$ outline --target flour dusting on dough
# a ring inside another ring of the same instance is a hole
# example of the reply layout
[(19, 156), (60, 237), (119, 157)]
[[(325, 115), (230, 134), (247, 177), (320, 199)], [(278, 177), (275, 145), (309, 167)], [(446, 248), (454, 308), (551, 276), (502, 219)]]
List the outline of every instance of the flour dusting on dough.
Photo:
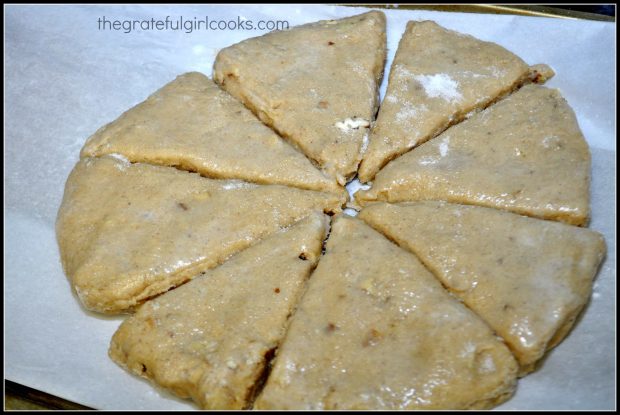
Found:
[(505, 69), (501, 69), (494, 66), (492, 67), (491, 68), (491, 73), (493, 77), (498, 78), (503, 77), (506, 75), (506, 71)]
[(360, 154), (363, 155), (364, 155), (368, 147), (369, 141), (369, 134), (367, 131), (363, 138), (362, 145), (360, 150)]
[(221, 187), (225, 190), (231, 190), (256, 187), (256, 185), (242, 181), (238, 180), (230, 180), (225, 184)]
[(494, 372), (496, 369), (492, 356), (486, 353), (479, 367), (479, 371), (482, 373), (487, 373)]
[(366, 120), (361, 118), (354, 117), (352, 118), (348, 118), (342, 121), (335, 122), (335, 126), (344, 132), (348, 132), (352, 130), (356, 130), (362, 127), (366, 128), (370, 126), (370, 122)]
[(399, 78), (411, 78), (415, 75), (410, 71), (405, 66), (398, 64), (399, 65), (395, 65), (394, 72), (395, 76)]
[(393, 95), (389, 95), (385, 97), (385, 101), (391, 103), (395, 103), (399, 100)]
[(555, 135), (551, 135), (543, 138), (542, 142), (543, 148), (558, 150), (562, 148), (561, 142), (561, 138)]
[(124, 156), (118, 153), (111, 153), (110, 156), (126, 164), (128, 164), (130, 163), (128, 159)]
[(351, 70), (356, 73), (361, 75), (365, 75), (365, 71), (363, 67), (358, 63), (351, 63), (350, 66)]
[(430, 165), (435, 164), (440, 160), (436, 157), (430, 156), (423, 156), (425, 157), (421, 157), (418, 161), (418, 164), (423, 165)]
[(440, 156), (444, 158), (447, 154), (449, 150), (449, 143), (450, 137), (445, 137), (440, 144), (439, 147)]
[(119, 161), (120, 161), (120, 163), (116, 163), (115, 166), (118, 170), (123, 171), (131, 164), (129, 160), (127, 158), (120, 154), (116, 153), (111, 153), (110, 156)]
[(447, 101), (461, 100), (463, 95), (459, 92), (459, 84), (448, 75), (446, 74), (436, 74), (434, 75), (417, 75), (413, 78), (422, 85), (427, 96), (433, 98), (441, 98)]
[(396, 115), (396, 121), (402, 122), (412, 118), (418, 117), (423, 112), (427, 111), (427, 107), (425, 105), (415, 106), (409, 102), (405, 102), (401, 107), (400, 111)]

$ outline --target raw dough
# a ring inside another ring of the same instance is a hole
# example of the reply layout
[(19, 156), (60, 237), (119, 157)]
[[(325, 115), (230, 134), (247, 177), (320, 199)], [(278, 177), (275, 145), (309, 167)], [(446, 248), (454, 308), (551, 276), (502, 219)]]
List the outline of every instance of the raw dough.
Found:
[(336, 195), (275, 185), (260, 186), (238, 181), (213, 180), (172, 168), (131, 163), (108, 156), (82, 159), (68, 178), (63, 201), (59, 211), (56, 228), (63, 267), (84, 306), (89, 309), (106, 313), (114, 313), (126, 310), (149, 298), (181, 284), (226, 260), (230, 255), (247, 247), (264, 237), (316, 211), (338, 211), (345, 200)]
[(266, 360), (284, 336), (288, 316), (292, 313), (304, 286), (304, 282), (318, 261), (328, 221), (324, 215), (315, 214), (283, 232), (277, 233), (238, 254), (221, 266), (209, 271), (186, 284), (142, 305), (137, 313), (123, 323), (113, 337), (109, 353), (113, 360), (136, 374), (147, 378), (182, 397), (190, 397), (205, 409), (242, 409), (250, 404), (255, 386), (266, 368)]
[(382, 78), (386, 55), (385, 15), (381, 12), (373, 11), (339, 20), (322, 21), (268, 34), (243, 41), (220, 51), (214, 65), (214, 80), (258, 115), (260, 119), (297, 145), (303, 152), (343, 185), (355, 175), (370, 125), (373, 120), (378, 104), (378, 88)]
[(530, 218), (495, 209), (438, 202), (419, 202), (398, 204), (376, 203), (362, 210), (360, 218), (398, 244), (416, 254), (447, 288), (483, 319), (505, 340), (521, 364), (523, 374), (534, 369), (534, 365), (544, 354), (546, 350), (560, 342), (570, 330), (576, 318), (590, 297), (593, 279), (605, 252), (605, 242), (600, 234), (590, 230), (554, 222)]
[(358, 219), (342, 216), (335, 220), (325, 253), (309, 282), (308, 288), (292, 320), (283, 344), (277, 353), (275, 363), (264, 389), (254, 405), (259, 409), (447, 409), (486, 408), (499, 404), (510, 397), (516, 384), (517, 364), (507, 347), (497, 339), (485, 323), (448, 293), (415, 256), (393, 244)]
[(377, 176), (371, 189), (356, 193), (356, 200), (362, 205), (374, 200), (393, 202), (423, 200), (444, 200), (455, 203), (472, 204), (504, 209), (529, 216), (555, 220), (577, 225), (585, 225), (588, 221), (589, 209), (590, 157), (589, 148), (580, 130), (574, 113), (558, 91), (535, 85), (527, 85), (507, 98), (446, 131), (437, 137), (388, 164)]
[(115, 153), (121, 154), (132, 162), (144, 162), (169, 166), (177, 166), (212, 178), (237, 179), (264, 184), (279, 184), (320, 191), (342, 191), (335, 181), (325, 176), (304, 156), (258, 120), (250, 111), (205, 76), (196, 72), (181, 75), (151, 95), (148, 99), (127, 111), (116, 120), (99, 129), (87, 142), (81, 153), (83, 158)]
[(365, 182), (373, 179), (375, 175), (386, 163), (438, 134), (451, 125), (460, 122), (470, 111), (484, 108), (528, 81), (543, 82), (554, 74), (546, 65), (538, 65), (531, 70), (521, 59), (499, 45), (446, 29), (431, 21), (410, 21), (400, 42), (391, 68), (387, 93), (381, 105), (377, 121), (371, 133), (369, 146), (360, 167), (359, 174), (360, 181)]

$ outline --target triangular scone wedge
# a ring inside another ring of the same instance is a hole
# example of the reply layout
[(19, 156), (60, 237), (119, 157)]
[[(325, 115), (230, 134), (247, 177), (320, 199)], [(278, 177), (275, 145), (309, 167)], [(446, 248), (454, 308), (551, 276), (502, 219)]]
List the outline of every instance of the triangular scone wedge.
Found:
[(393, 202), (424, 200), (444, 200), (455, 203), (478, 205), (509, 210), (524, 215), (560, 221), (576, 225), (586, 225), (589, 216), (590, 155), (588, 146), (579, 128), (575, 115), (558, 91), (535, 85), (528, 85), (495, 105), (444, 132), (439, 136), (391, 162), (378, 174), (371, 189), (356, 193), (356, 200), (362, 205), (374, 200)]
[(415, 253), (451, 292), (463, 300), (466, 305), (484, 319), (497, 334), (502, 336), (519, 361), (522, 373), (530, 372), (546, 350), (558, 344), (570, 330), (576, 318), (590, 297), (593, 279), (605, 252), (605, 242), (600, 234), (591, 230), (522, 216), (490, 208), (450, 204), (443, 202), (419, 202), (398, 204), (376, 203), (362, 210), (359, 217), (401, 246)]
[(277, 351), (275, 363), (265, 386), (254, 407), (260, 409), (370, 409), (376, 410), (489, 408), (511, 397), (516, 383), (517, 363), (507, 347), (492, 332), (484, 322), (445, 290), (438, 281), (419, 261), (414, 255), (400, 248), (359, 220), (342, 216), (335, 220), (327, 243), (326, 252), (309, 281), (307, 289), (293, 317), (283, 344)]
[(220, 51), (214, 65), (214, 80), (256, 113), (264, 122), (295, 144), (331, 176), (343, 184), (354, 176), (359, 163), (370, 124), (373, 120), (378, 104), (378, 88), (381, 82), (386, 55), (385, 15), (381, 12), (373, 11), (363, 14), (338, 20), (322, 21), (268, 34), (243, 41)]
[(284, 335), (288, 317), (293, 311), (307, 278), (319, 259), (328, 221), (326, 216), (315, 214), (283, 232), (275, 234), (238, 254), (221, 266), (211, 270), (180, 287), (146, 303), (139, 308), (138, 312), (123, 323), (113, 337), (109, 352), (112, 359), (135, 374), (146, 378), (182, 397), (190, 397), (205, 409), (242, 409), (248, 407), (267, 367), (268, 361)]
[(265, 236), (293, 223), (314, 211), (338, 211), (344, 200), (337, 195), (276, 185), (254, 185), (243, 182), (205, 179), (197, 174), (180, 171), (173, 168), (131, 163), (105, 156), (100, 158), (81, 160), (68, 178), (56, 225), (57, 237), (64, 269), (84, 306), (89, 309), (106, 313), (124, 311), (151, 297), (183, 283), (226, 260), (231, 254), (246, 248)]
[(258, 120), (249, 110), (205, 76), (196, 72), (181, 75), (151, 95), (148, 99), (127, 111), (116, 120), (99, 129), (87, 142), (81, 152), (82, 157), (91, 157), (117, 153), (122, 155), (132, 162), (143, 162), (168, 166), (176, 166), (211, 178), (226, 179), (238, 179), (261, 184), (279, 184), (320, 191), (342, 191), (334, 180), (329, 178), (316, 168), (307, 158)]
[(360, 166), (359, 177), (362, 182), (372, 180), (377, 172), (388, 162), (438, 134), (451, 125), (459, 122), (471, 111), (484, 108), (529, 80), (542, 82), (554, 74), (545, 64), (531, 68), (517, 56), (497, 44), (479, 40), (473, 37), (445, 29), (431, 21), (410, 21), (400, 42), (390, 72), (388, 88), (370, 137), (368, 149)]

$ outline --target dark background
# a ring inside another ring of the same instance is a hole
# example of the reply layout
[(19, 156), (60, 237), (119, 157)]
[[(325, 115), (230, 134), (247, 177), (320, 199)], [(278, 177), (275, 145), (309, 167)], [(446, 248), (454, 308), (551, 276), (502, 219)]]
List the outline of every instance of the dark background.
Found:
[(558, 8), (576, 11), (583, 12), (599, 14), (610, 16), (615, 16), (615, 5), (613, 4), (611, 5), (593, 5), (589, 6), (573, 5), (549, 5), (549, 7)]

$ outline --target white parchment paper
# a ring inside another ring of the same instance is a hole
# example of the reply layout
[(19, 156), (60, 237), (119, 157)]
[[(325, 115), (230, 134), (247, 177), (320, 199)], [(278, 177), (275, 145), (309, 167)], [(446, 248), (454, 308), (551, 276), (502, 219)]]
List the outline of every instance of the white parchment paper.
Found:
[[(329, 6), (7, 6), (5, 22), (5, 265), (5, 378), (93, 407), (103, 409), (186, 409), (195, 407), (121, 370), (107, 356), (108, 342), (123, 318), (106, 318), (84, 311), (72, 294), (60, 265), (53, 224), (62, 196), (65, 181), (87, 136), (181, 73), (196, 70), (210, 75), (214, 57), (219, 49), (249, 37), (260, 35), (264, 31), (135, 31), (131, 33), (98, 30), (97, 19), (104, 16), (109, 20), (184, 18), (287, 20), (292, 25), (361, 13), (364, 9)], [(608, 245), (608, 256), (598, 275), (591, 303), (571, 335), (547, 356), (542, 369), (519, 381), (517, 393), (501, 409), (599, 409), (615, 407), (615, 289), (616, 285), (615, 240), (615, 90), (615, 24), (562, 19), (395, 10), (387, 10), (389, 59), (386, 74), (408, 19), (431, 19), (448, 28), (496, 42), (521, 56), (526, 62), (551, 64), (557, 74), (547, 85), (559, 88), (576, 113), (581, 127), (591, 147), (593, 162), (591, 227), (604, 234)]]

